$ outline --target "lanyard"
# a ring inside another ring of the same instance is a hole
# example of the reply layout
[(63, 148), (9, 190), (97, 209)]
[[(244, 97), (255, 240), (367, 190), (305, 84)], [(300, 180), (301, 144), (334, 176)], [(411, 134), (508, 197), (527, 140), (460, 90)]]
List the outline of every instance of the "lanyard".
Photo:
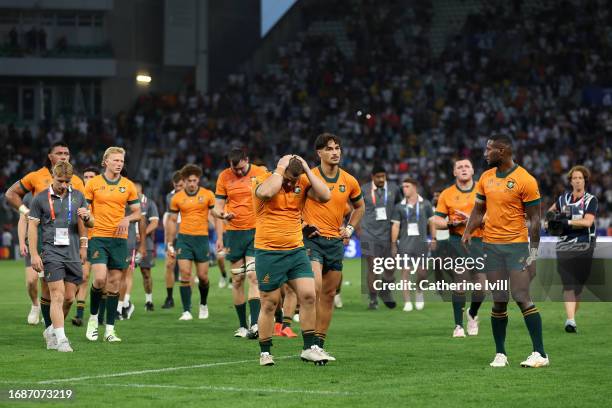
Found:
[[(52, 221), (55, 221), (56, 217), (52, 198), (51, 197), (52, 188), (50, 185), (48, 192), (48, 199), (50, 208), (51, 216)], [(68, 201), (68, 211), (67, 220), (68, 226), (70, 225), (72, 216), (72, 202), (71, 198), (72, 190), (73, 189), (69, 188)]]
[[(376, 207), (376, 198), (375, 191), (376, 189), (374, 183), (372, 186), (371, 192), (371, 196), (374, 207)], [(387, 205), (388, 193), (388, 189), (384, 187), (383, 186), (384, 192), (384, 202), (385, 208)]]
[[(416, 219), (417, 223), (419, 221), (419, 217), (420, 211), (419, 201), (417, 201), (416, 206)], [(408, 203), (406, 203), (405, 209), (407, 220), (407, 222), (410, 222), (409, 217), (410, 219), (410, 212), (408, 208)]]

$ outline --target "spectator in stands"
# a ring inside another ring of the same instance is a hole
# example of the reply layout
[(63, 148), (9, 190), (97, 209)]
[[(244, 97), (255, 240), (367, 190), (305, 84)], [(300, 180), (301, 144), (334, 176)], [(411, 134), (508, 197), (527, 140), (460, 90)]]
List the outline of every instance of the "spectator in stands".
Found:
[(45, 52), (47, 49), (47, 34), (45, 30), (41, 27), (38, 31), (37, 35), (38, 49), (39, 52)]
[(26, 33), (25, 38), (26, 36), (26, 49), (31, 52), (32, 52), (36, 51), (37, 45), (37, 31), (36, 29), (33, 25)]
[[(127, 137), (133, 127), (145, 133), (155, 153), (179, 167), (189, 160), (201, 164), (207, 177), (213, 180), (224, 165), (223, 156), (227, 143), (240, 143), (251, 152), (251, 157), (270, 165), (272, 159), (290, 151), (315, 161), (308, 147), (314, 135), (328, 130), (343, 138), (345, 153), (344, 167), (364, 183), (369, 178), (373, 157), (385, 158), (389, 179), (396, 182), (408, 175), (417, 179), (425, 197), (430, 197), (432, 186), (449, 184), (450, 164), (455, 157), (471, 157), (477, 176), (485, 167), (482, 150), (472, 146), (484, 146), (491, 131), (511, 135), (516, 142), (516, 160), (538, 179), (545, 207), (564, 190), (557, 177), (579, 162), (593, 170), (591, 192), (601, 198), (600, 210), (612, 212), (612, 150), (606, 143), (612, 133), (612, 119), (606, 99), (593, 96), (606, 84), (612, 83), (612, 71), (605, 68), (612, 62), (612, 44), (606, 31), (611, 14), (604, 5), (582, 0), (555, 4), (548, 2), (535, 9), (497, 2), (467, 19), (466, 24), (438, 56), (429, 42), (433, 10), (430, 2), (380, 2), (369, 0), (346, 0), (339, 3), (317, 0), (304, 4), (304, 19), (309, 29), (299, 34), (296, 40), (279, 48), (279, 59), (264, 72), (231, 74), (227, 82), (208, 95), (201, 95), (189, 88), (175, 95), (142, 95), (129, 115), (122, 112), (110, 123), (89, 122), (86, 137), (82, 140), (66, 118), (65, 129), (58, 125), (65, 138), (87, 152), (77, 159), (85, 161), (101, 146)], [(22, 162), (36, 154), (54, 123), (47, 124), (42, 131), (43, 138), (35, 132), (32, 140), (40, 146), (19, 147), (20, 151), (2, 156), (8, 158), (21, 153)], [(9, 181), (29, 164), (0, 163)], [(338, 24), (339, 35), (313, 29), (321, 21)], [(6, 141), (6, 130), (0, 130), (0, 140)], [(10, 150), (10, 144), (2, 143), (0, 150)], [(8, 139), (18, 140), (19, 132)]]
[(56, 47), (57, 51), (62, 52), (66, 51), (67, 47), (67, 39), (65, 35), (63, 35), (57, 40)]
[(16, 27), (12, 27), (10, 31), (9, 32), (9, 45), (11, 49), (17, 49), (19, 46), (19, 36)]

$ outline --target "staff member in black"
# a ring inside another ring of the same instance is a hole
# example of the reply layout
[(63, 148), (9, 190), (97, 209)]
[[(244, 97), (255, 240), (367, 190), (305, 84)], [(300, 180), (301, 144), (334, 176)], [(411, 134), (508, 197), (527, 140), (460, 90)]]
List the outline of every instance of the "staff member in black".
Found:
[(576, 333), (575, 315), (579, 307), (580, 296), (590, 273), (594, 248), (596, 240), (595, 229), (595, 219), (598, 207), (598, 201), (596, 197), (586, 191), (586, 186), (589, 182), (590, 172), (585, 166), (577, 165), (568, 172), (567, 179), (573, 191), (560, 195), (555, 203), (549, 208), (549, 212), (560, 212), (563, 216), (559, 219), (548, 221), (548, 229), (562, 231), (557, 244), (557, 261), (558, 269), (563, 285), (563, 293), (567, 318), (565, 325), (565, 331), (569, 333)]
[[(70, 184), (73, 173), (72, 165), (67, 162), (59, 162), (52, 168), (52, 183), (49, 188), (34, 197), (30, 209), (28, 235), (32, 266), (38, 272), (44, 271), (44, 279), (48, 284), (51, 296), (51, 320), (56, 342), (50, 348), (63, 352), (73, 352), (64, 330), (64, 319), (68, 312), (82, 278), (82, 264), (86, 261), (87, 239), (86, 227), (92, 228), (94, 224), (93, 217), (88, 210), (86, 201), (82, 193), (71, 188)], [(38, 253), (38, 243), (39, 225), (42, 242), (42, 254)]]

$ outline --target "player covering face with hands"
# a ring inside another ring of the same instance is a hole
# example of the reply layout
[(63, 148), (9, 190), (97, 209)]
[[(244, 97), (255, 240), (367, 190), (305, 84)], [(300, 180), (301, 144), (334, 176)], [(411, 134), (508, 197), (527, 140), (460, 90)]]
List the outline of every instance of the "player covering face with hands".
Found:
[(312, 271), (302, 238), (302, 211), (306, 197), (322, 202), (328, 202), (331, 196), (329, 189), (321, 179), (315, 176), (303, 159), (298, 156), (287, 155), (280, 159), (275, 170), (253, 179), (253, 198), (256, 215), (255, 251), (256, 259), (256, 271), (261, 298), (262, 309), (258, 321), (261, 365), (274, 365), (274, 360), (270, 353), (274, 324), (274, 314), (281, 299), (281, 287), (285, 282), (296, 292), (300, 306), (300, 319), (304, 344), (301, 356), (303, 360), (317, 363), (330, 361), (315, 343), (315, 285)]

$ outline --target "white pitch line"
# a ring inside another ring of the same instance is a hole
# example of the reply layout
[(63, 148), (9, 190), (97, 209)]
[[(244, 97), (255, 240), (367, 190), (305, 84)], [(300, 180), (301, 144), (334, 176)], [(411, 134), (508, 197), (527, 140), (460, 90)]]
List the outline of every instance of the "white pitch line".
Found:
[(209, 385), (189, 387), (190, 386), (150, 384), (83, 384), (83, 386), (90, 386), (97, 387), (101, 386), (110, 387), (146, 388), (172, 389), (191, 390), (195, 391), (198, 390), (218, 391), (227, 392), (250, 392), (277, 393), (303, 394), (320, 395), (329, 395), (348, 396), (357, 395), (356, 393), (341, 391), (311, 390), (295, 389), (273, 388), (242, 388), (222, 386), (209, 386)]
[[(174, 371), (191, 369), (206, 368), (220, 366), (241, 364), (248, 363), (258, 362), (258, 360), (241, 360), (239, 361), (219, 362), (213, 363), (209, 363), (187, 366), (171, 367), (156, 369), (122, 372), (118, 373), (97, 375), (77, 377), (39, 381), (36, 384), (53, 384), (66, 382), (85, 381), (83, 380), (109, 378), (140, 375), (142, 375)], [(296, 356), (286, 356), (275, 358), (277, 360), (293, 358)]]

